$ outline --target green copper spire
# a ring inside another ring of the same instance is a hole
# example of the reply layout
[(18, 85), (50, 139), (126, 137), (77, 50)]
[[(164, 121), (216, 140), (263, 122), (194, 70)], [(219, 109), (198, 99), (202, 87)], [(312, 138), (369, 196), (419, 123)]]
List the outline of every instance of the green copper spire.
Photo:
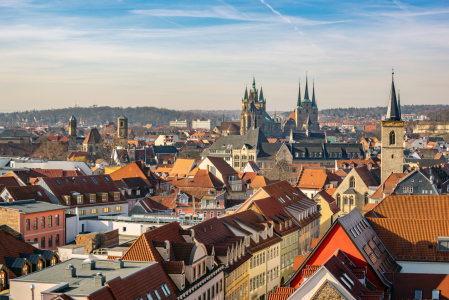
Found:
[(301, 100), (300, 85), (300, 79), (299, 82), (299, 87), (298, 94), (297, 107), (300, 107), (301, 105)]
[(273, 119), (276, 124), (277, 122), (276, 110), (275, 108), (274, 118)]
[(308, 86), (308, 82), (307, 73), (306, 71), (306, 82), (305, 91), (304, 100), (309, 100)]
[(259, 98), (259, 102), (264, 102), (264, 100), (262, 86), (261, 87)]
[(315, 98), (314, 83), (314, 79), (313, 81), (313, 85), (312, 100), (312, 108), (317, 108), (317, 106)]
[(251, 93), (255, 93), (256, 91), (255, 78), (253, 74), (253, 80), (252, 84)]
[(247, 85), (245, 89), (244, 100), (247, 100), (248, 98), (248, 96)]

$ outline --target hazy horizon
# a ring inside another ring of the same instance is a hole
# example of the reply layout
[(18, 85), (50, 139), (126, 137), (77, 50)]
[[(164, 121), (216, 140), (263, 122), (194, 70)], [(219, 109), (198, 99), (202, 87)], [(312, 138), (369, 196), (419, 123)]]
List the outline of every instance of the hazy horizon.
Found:
[(449, 29), (449, 4), (444, 1), (334, 1), (325, 0), (305, 1), (282, 0), (214, 1), (152, 1), (148, 3), (136, 0), (62, 1), (5, 0), (0, 2), (0, 87), (1, 111), (8, 112), (73, 107), (75, 102), (80, 106), (147, 106), (183, 110), (239, 110), (246, 85), (250, 86), (254, 73), (257, 89), (262, 84), (267, 103), (267, 110), (290, 111), (295, 107), (298, 94), (298, 80), (301, 79), (301, 98), (304, 94), (306, 70), (309, 76), (309, 93), (311, 97), (313, 78), (319, 108), (387, 106), (391, 82), (391, 69), (394, 68), (396, 89), (401, 89), (401, 105), (438, 104), (449, 104), (449, 67)]

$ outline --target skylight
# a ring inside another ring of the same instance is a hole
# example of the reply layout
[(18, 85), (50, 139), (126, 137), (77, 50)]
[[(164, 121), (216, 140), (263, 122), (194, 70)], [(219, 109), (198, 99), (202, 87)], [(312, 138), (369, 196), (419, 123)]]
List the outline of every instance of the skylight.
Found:
[(92, 181), (96, 184), (98, 184), (98, 183), (94, 177), (91, 177)]

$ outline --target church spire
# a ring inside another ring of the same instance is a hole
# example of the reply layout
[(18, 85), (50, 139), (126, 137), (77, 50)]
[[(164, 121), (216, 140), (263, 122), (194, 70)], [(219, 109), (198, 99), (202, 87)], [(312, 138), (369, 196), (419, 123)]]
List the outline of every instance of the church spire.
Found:
[(304, 100), (309, 100), (308, 88), (308, 84), (307, 71), (306, 73), (306, 84), (305, 89)]
[(247, 100), (248, 99), (248, 95), (247, 86), (246, 87), (244, 96), (244, 100)]
[(399, 116), (403, 115), (401, 113), (400, 95), (400, 89), (398, 89), (398, 104)]
[(314, 86), (314, 81), (313, 79), (313, 84), (312, 99), (312, 108), (317, 108), (315, 97)]
[(386, 118), (386, 120), (393, 121), (400, 121), (401, 119), (400, 110), (397, 102), (395, 89), (394, 82), (394, 71), (392, 71), (392, 83), (391, 87), (390, 96), (387, 113)]
[(275, 111), (273, 120), (276, 124), (277, 122), (276, 110), (276, 108)]
[(263, 92), (262, 89), (262, 84), (261, 87), (259, 98), (259, 102), (264, 102)]
[(300, 84), (300, 79), (299, 82), (299, 89), (298, 94), (297, 107), (300, 107), (301, 105), (301, 99)]

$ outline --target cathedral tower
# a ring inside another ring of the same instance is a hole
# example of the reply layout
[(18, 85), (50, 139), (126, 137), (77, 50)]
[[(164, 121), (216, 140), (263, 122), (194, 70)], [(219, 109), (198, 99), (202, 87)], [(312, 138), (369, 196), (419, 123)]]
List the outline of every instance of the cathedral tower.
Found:
[(69, 120), (69, 144), (68, 149), (69, 153), (73, 152), (77, 150), (76, 136), (77, 132), (77, 121), (73, 114)]
[(127, 118), (122, 114), (123, 115), (119, 117), (117, 121), (118, 125), (117, 126), (117, 137), (118, 139), (117, 148), (121, 149), (125, 149), (127, 147), (128, 143), (128, 118)]
[(381, 182), (385, 181), (391, 173), (403, 173), (403, 145), (404, 127), (405, 123), (401, 118), (401, 111), (396, 97), (396, 93), (394, 83), (394, 71), (392, 74), (392, 81), (387, 113), (385, 120), (381, 122), (381, 142), (382, 146), (381, 153)]

